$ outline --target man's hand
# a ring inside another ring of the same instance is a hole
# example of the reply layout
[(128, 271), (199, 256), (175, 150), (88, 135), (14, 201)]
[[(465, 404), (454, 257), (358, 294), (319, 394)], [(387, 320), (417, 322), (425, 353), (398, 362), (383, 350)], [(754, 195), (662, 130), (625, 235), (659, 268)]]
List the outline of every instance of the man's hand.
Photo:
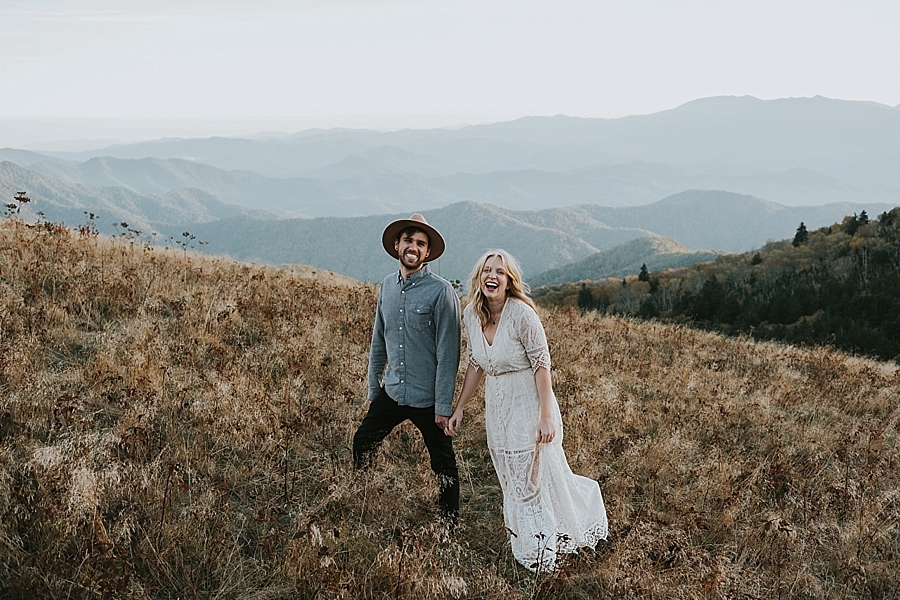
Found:
[(435, 422), (438, 427), (443, 431), (447, 429), (447, 427), (450, 417), (445, 416), (437, 414), (435, 414)]
[(445, 430), (445, 434), (454, 438), (458, 433), (463, 420), (463, 411), (461, 408), (457, 408), (453, 415), (449, 418)]

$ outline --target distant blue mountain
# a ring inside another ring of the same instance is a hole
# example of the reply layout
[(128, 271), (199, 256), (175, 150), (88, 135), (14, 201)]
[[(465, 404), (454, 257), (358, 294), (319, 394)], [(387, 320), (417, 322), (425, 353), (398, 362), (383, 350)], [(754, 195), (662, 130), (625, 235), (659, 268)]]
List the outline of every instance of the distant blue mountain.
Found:
[[(352, 216), (435, 207), (461, 201), (489, 202), (513, 209), (532, 210), (583, 203), (623, 206), (646, 204), (688, 189), (716, 189), (757, 196), (788, 205), (815, 205), (833, 202), (891, 202), (900, 197), (900, 111), (887, 105), (815, 97), (766, 100), (746, 96), (705, 98), (660, 113), (611, 119), (592, 119), (568, 117), (527, 117), (513, 121), (460, 128), (385, 132), (346, 129), (312, 130), (275, 138), (241, 139), (234, 138), (172, 139), (109, 147), (90, 152), (49, 153), (54, 159), (81, 162), (100, 157), (138, 160), (149, 169), (156, 168), (147, 159), (209, 165), (223, 171), (244, 173), (230, 176), (187, 173), (180, 184), (202, 189), (228, 202), (300, 216)], [(6, 157), (29, 168), (35, 163), (35, 156)], [(146, 177), (157, 185), (163, 180), (150, 172)], [(110, 185), (117, 185), (118, 173), (110, 172)], [(109, 168), (138, 169), (110, 163)], [(129, 185), (136, 187), (138, 176), (131, 176)], [(182, 163), (177, 169), (190, 172)]]

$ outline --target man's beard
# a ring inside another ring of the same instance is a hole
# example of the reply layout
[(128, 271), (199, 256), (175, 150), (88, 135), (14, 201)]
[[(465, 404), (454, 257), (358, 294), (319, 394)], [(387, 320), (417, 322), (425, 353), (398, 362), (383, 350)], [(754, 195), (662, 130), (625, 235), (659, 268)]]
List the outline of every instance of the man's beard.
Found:
[(408, 263), (406, 254), (402, 254), (400, 258), (402, 264), (406, 269), (411, 270), (416, 270), (423, 264), (424, 260), (422, 253), (418, 255), (413, 264)]

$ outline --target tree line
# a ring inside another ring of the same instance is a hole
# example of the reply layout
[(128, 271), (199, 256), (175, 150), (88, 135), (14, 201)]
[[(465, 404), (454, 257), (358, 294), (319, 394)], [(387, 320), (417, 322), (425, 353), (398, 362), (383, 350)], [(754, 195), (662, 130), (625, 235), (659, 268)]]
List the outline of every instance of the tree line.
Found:
[(771, 339), (810, 345), (827, 344), (844, 350), (890, 360), (900, 360), (900, 206), (871, 220), (865, 211), (844, 218), (842, 222), (810, 232), (801, 222), (793, 239), (769, 243), (758, 251), (721, 257), (714, 262), (650, 274), (644, 266), (638, 276), (539, 288), (534, 298), (544, 305), (567, 305), (607, 313), (691, 324), (729, 334), (745, 334), (757, 339)]

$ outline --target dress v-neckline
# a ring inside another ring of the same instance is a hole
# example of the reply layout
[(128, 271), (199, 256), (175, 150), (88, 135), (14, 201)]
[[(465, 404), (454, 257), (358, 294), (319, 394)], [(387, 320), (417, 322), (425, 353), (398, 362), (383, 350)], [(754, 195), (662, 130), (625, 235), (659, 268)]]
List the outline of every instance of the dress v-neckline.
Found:
[(487, 337), (484, 332), (484, 327), (481, 328), (482, 332), (482, 337), (486, 346), (488, 350), (492, 349), (497, 340), (497, 334), (503, 321), (503, 317), (505, 312), (506, 302), (504, 302), (503, 310), (501, 308), (500, 316), (497, 321), (495, 330), (494, 331), (493, 342), (488, 341)]

